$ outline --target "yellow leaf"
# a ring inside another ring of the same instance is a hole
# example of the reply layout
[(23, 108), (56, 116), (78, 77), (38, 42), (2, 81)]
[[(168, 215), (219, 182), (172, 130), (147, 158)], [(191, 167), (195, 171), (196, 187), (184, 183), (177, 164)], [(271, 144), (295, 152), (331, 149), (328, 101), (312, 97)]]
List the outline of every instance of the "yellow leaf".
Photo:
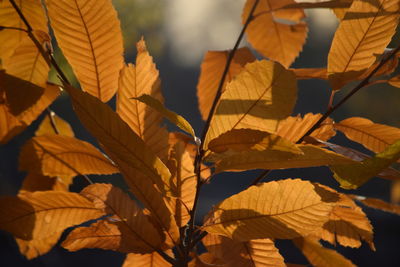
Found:
[[(284, 138), (293, 142), (297, 142), (322, 116), (322, 114), (316, 114), (308, 113), (301, 117), (300, 116), (294, 117), (290, 117), (280, 122), (278, 129), (276, 134)], [(336, 134), (335, 130), (333, 128), (333, 123), (332, 119), (328, 118), (321, 124), (321, 126), (314, 131), (311, 136), (324, 141), (328, 140)]]
[[(274, 181), (253, 186), (233, 196), (226, 199), (216, 206), (213, 209), (208, 215), (204, 224), (202, 230), (215, 234), (223, 235), (238, 241), (246, 241), (254, 239), (269, 238), (289, 239), (310, 234), (321, 227), (328, 220), (328, 216), (339, 198), (338, 194), (327, 190), (317, 184), (297, 179), (285, 179), (287, 180)], [(304, 220), (305, 217), (309, 219)]]
[(43, 238), (41, 238), (30, 240), (25, 240), (17, 238), (16, 239), (17, 244), (19, 248), (21, 254), (25, 256), (26, 258), (30, 260), (45, 254), (51, 250), (57, 243), (62, 234), (62, 232), (58, 232), (56, 233), (51, 235)]
[(208, 234), (203, 240), (203, 242), (209, 252), (217, 258), (222, 260), (226, 265), (225, 266), (257, 267), (266, 266), (286, 266), (283, 258), (274, 244), (274, 241), (270, 239), (257, 239), (244, 242), (240, 242), (229, 239), (229, 238), (212, 234)]
[[(48, 32), (47, 21), (44, 11), (43, 7), (40, 0), (23, 0), (15, 1), (17, 5), (28, 21), (34, 30), (39, 30), (44, 32)], [(3, 60), (8, 57), (11, 56), (14, 51), (19, 45), (20, 43), (27, 35), (26, 32), (8, 29), (3, 29), (0, 33), (0, 58)], [(0, 26), (15, 27), (25, 29), (27, 28), (9, 1), (3, 1), (0, 5)]]
[(328, 76), (326, 68), (293, 68), (289, 69), (292, 70), (295, 74), (297, 79), (320, 79), (327, 80), (328, 78)]
[[(169, 263), (157, 253), (153, 252), (154, 253), (145, 254), (141, 254), (129, 253), (125, 259), (124, 263), (123, 263), (122, 267), (171, 267), (173, 266)], [(166, 253), (171, 256), (172, 256), (172, 251), (167, 251)]]
[(357, 142), (361, 144), (368, 149), (374, 152), (378, 153), (384, 151), (389, 145), (393, 144), (396, 140), (400, 139), (400, 129), (394, 127), (376, 123), (372, 122), (371, 120), (359, 117), (353, 117), (344, 120), (338, 123), (334, 124), (334, 128), (344, 133), (346, 137), (353, 141)]
[(72, 178), (62, 177), (63, 178), (57, 177), (53, 177), (45, 176), (40, 174), (32, 173), (28, 173), (28, 175), (24, 178), (23, 183), (19, 192), (19, 193), (39, 191), (52, 191), (50, 190), (59, 191), (68, 191), (68, 187), (72, 182)]
[(237, 129), (246, 128), (264, 131), (273, 133), (277, 129), (279, 122), (287, 117), (291, 113), (296, 101), (297, 95), (297, 89), (296, 80), (293, 72), (287, 70), (277, 63), (271, 61), (263, 60), (247, 64), (244, 70), (231, 81), (222, 95), (218, 106), (211, 122), (210, 128), (207, 133), (204, 149), (207, 149), (207, 145), (209, 141), (232, 129)]
[(142, 95), (131, 99), (139, 101), (143, 103), (154, 109), (160, 113), (175, 125), (184, 131), (192, 135), (195, 141), (197, 140), (196, 137), (194, 130), (188, 121), (177, 113), (171, 111), (164, 107), (164, 105), (158, 100), (149, 95), (145, 94)]
[(43, 135), (34, 137), (25, 144), (21, 151), (19, 160), (20, 164), (20, 169), (25, 171), (32, 172), (49, 176), (73, 176), (87, 174), (111, 174), (119, 172), (114, 164), (92, 145), (83, 141), (72, 137), (57, 135)]
[(103, 215), (103, 212), (97, 208), (86, 198), (76, 193), (55, 191), (46, 191), (42, 192), (25, 193), (16, 197), (4, 197), (0, 199), (0, 229), (10, 232), (16, 237), (26, 240), (39, 239), (50, 236), (67, 228), (74, 225), (80, 224), (86, 221), (97, 218)]
[[(207, 120), (208, 115), (215, 97), (226, 63), (228, 57), (229, 51), (208, 51), (205, 56), (201, 65), (201, 70), (199, 80), (197, 86), (197, 95), (199, 103), (199, 109), (203, 120)], [(246, 46), (236, 51), (231, 63), (224, 83), (222, 92), (225, 91), (226, 84), (229, 82), (244, 69), (245, 64), (255, 61), (255, 58), (251, 52)]]
[(359, 196), (355, 196), (353, 195), (352, 197), (366, 206), (371, 208), (378, 209), (383, 211), (388, 212), (395, 214), (400, 215), (400, 206), (395, 204), (389, 203), (386, 202), (380, 199), (374, 198), (367, 198)]
[[(174, 217), (171, 212), (171, 208), (166, 197), (171, 195), (169, 186), (169, 182), (171, 175), (167, 167), (149, 150), (145, 144), (115, 112), (108, 106), (89, 94), (80, 91), (66, 84), (65, 88), (70, 95), (75, 110), (82, 123), (94, 137), (98, 140), (112, 160), (116, 163), (133, 193), (150, 211), (159, 225), (160, 229), (167, 231), (174, 241), (179, 238), (179, 232)], [(142, 179), (136, 175), (139, 171), (149, 179)], [(156, 184), (157, 188), (153, 185)]]
[(347, 189), (355, 189), (362, 185), (372, 178), (377, 175), (383, 170), (389, 167), (393, 163), (397, 161), (400, 157), (400, 139), (393, 144), (389, 146), (382, 152), (377, 154), (373, 158), (368, 158), (359, 163), (337, 166), (335, 165), (331, 166), (331, 169), (334, 173), (334, 178), (339, 182), (341, 187)]
[[(246, 31), (248, 40), (253, 47), (264, 56), (281, 64), (286, 67), (290, 66), (301, 51), (306, 39), (308, 30), (306, 24), (301, 21), (305, 16), (302, 9), (298, 9), (278, 10), (283, 6), (296, 3), (292, 0), (282, 0), (280, 1), (267, 0), (260, 1), (254, 13), (253, 18)], [(255, 0), (247, 0), (242, 15), (242, 22), (245, 23), (254, 4)], [(290, 22), (288, 23), (281, 23), (282, 19)]]
[[(41, 123), (38, 129), (36, 130), (35, 135), (37, 136), (53, 134), (57, 134), (66, 136), (70, 137), (74, 137), (74, 133), (69, 123), (61, 118), (53, 112), (52, 112), (46, 116)], [(54, 126), (57, 130), (57, 133), (54, 128)], [(54, 125), (51, 124), (54, 123)], [(50, 118), (51, 115), (51, 120)]]
[(334, 90), (338, 90), (347, 82), (353, 79), (351, 72), (364, 70), (370, 67), (375, 61), (374, 55), (381, 54), (390, 42), (398, 23), (399, 13), (399, 6), (397, 0), (375, 0), (369, 1), (355, 0), (346, 13), (335, 34), (328, 57), (328, 72), (330, 80)]
[(355, 164), (356, 162), (346, 157), (328, 150), (312, 145), (299, 145), (298, 147), (304, 153), (300, 154), (295, 154), (279, 151), (246, 151), (234, 154), (224, 158), (217, 162), (216, 167), (216, 172), (227, 171), (241, 171), (253, 169), (277, 169), (296, 168), (300, 168), (329, 165), (344, 165)]
[(167, 157), (168, 149), (168, 133), (166, 129), (160, 125), (163, 119), (160, 113), (152, 109), (145, 104), (131, 99), (133, 97), (137, 97), (143, 94), (148, 94), (162, 102), (164, 101), (162, 96), (159, 75), (152, 58), (146, 48), (145, 40), (141, 39), (137, 44), (136, 66), (131, 64), (126, 65), (122, 68), (119, 80), (119, 87), (117, 97), (116, 108), (117, 112), (120, 116), (140, 138), (142, 138), (148, 147), (158, 156), (164, 161)]
[(118, 87), (119, 72), (123, 66), (123, 44), (120, 24), (115, 10), (112, 4), (111, 0), (65, 0), (61, 1), (57, 0), (47, 0), (46, 3), (52, 27), (58, 43), (64, 54), (85, 91), (105, 102), (111, 99), (116, 92)]
[(298, 238), (294, 240), (294, 244), (299, 248), (313, 266), (320, 267), (335, 267), (339, 266), (348, 267), (355, 267), (355, 265), (349, 260), (334, 250), (323, 247), (318, 241), (310, 238)]

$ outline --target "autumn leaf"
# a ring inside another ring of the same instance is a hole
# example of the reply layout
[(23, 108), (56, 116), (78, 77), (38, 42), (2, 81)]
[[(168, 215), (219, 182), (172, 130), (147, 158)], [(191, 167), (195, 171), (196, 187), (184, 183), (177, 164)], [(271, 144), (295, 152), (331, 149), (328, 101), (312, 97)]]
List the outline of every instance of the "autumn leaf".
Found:
[(396, 140), (400, 139), (400, 129), (382, 124), (375, 123), (368, 119), (363, 118), (359, 117), (353, 117), (344, 120), (334, 125), (335, 129), (336, 129), (344, 133), (346, 137), (353, 141), (357, 142), (361, 144), (368, 149), (374, 152), (378, 153), (384, 151), (389, 145), (393, 144)]
[(20, 253), (30, 260), (34, 258), (38, 257), (47, 253), (52, 249), (54, 245), (56, 245), (62, 234), (62, 232), (58, 232), (56, 233), (46, 237), (37, 239), (29, 240), (25, 240), (17, 238), (16, 237), (16, 242), (20, 251)]
[(67, 176), (59, 177), (51, 177), (35, 173), (28, 173), (24, 179), (21, 187), (19, 193), (29, 192), (42, 191), (68, 191), (69, 184), (72, 184), (72, 177)]
[(216, 258), (212, 254), (207, 252), (200, 255), (198, 255), (193, 253), (192, 258), (188, 265), (190, 267), (221, 267), (225, 266), (224, 262)]
[(123, 43), (119, 20), (110, 0), (81, 0), (69, 1), (47, 0), (46, 4), (52, 27), (58, 43), (64, 54), (85, 91), (105, 102), (111, 99), (116, 92), (118, 87), (119, 72), (123, 66)]
[(352, 72), (368, 69), (374, 63), (375, 59), (374, 55), (381, 54), (387, 46), (395, 32), (398, 23), (399, 13), (399, 6), (397, 0), (375, 0), (369, 1), (355, 0), (347, 11), (335, 34), (328, 57), (328, 72), (330, 80), (334, 90), (338, 90), (347, 82), (352, 79)]
[[(287, 180), (274, 181), (253, 186), (237, 194), (226, 199), (214, 207), (212, 211), (208, 214), (202, 229), (210, 233), (222, 235), (237, 241), (248, 241), (253, 239), (268, 238), (290, 239), (310, 234), (321, 227), (327, 220), (332, 208), (339, 199), (339, 195), (325, 189), (317, 184), (297, 179), (285, 179)], [(309, 218), (307, 220), (301, 219), (305, 217)]]
[[(199, 103), (199, 109), (203, 120), (207, 120), (212, 104), (216, 95), (219, 84), (222, 77), (226, 62), (227, 62), (229, 51), (208, 51), (204, 57), (201, 67), (200, 75), (197, 87), (197, 95)], [(245, 64), (255, 61), (255, 58), (251, 52), (247, 47), (243, 47), (236, 50), (228, 71), (222, 90), (224, 93), (227, 82), (229, 82), (244, 69)]]
[(83, 141), (72, 137), (57, 135), (44, 135), (35, 137), (28, 141), (21, 150), (19, 161), (20, 161), (20, 169), (25, 171), (37, 173), (49, 176), (72, 176), (88, 174), (111, 174), (119, 172), (114, 164), (92, 145)]
[[(248, 40), (253, 47), (264, 56), (281, 64), (286, 67), (290, 66), (301, 51), (306, 39), (308, 30), (306, 24), (300, 20), (305, 19), (305, 15), (302, 9), (296, 9), (278, 10), (283, 6), (296, 3), (292, 0), (277, 1), (269, 0), (259, 2), (253, 16), (253, 18), (246, 31)], [(244, 7), (242, 17), (242, 23), (245, 23), (254, 4), (255, 0), (248, 0)], [(282, 23), (282, 19), (291, 22), (289, 23)]]
[(100, 217), (103, 213), (97, 208), (86, 198), (76, 193), (55, 191), (44, 191), (42, 192), (27, 193), (18, 196), (2, 197), (0, 200), (0, 229), (5, 230), (13, 234), (14, 236), (25, 240), (40, 239), (53, 235), (71, 226), (80, 224), (86, 221)]
[(400, 157), (400, 140), (389, 146), (381, 153), (377, 153), (374, 157), (366, 159), (361, 162), (357, 164), (353, 164), (338, 166), (331, 166), (331, 169), (334, 173), (334, 178), (339, 182), (341, 187), (347, 189), (353, 189), (357, 188), (365, 183), (372, 178), (377, 175), (383, 170), (389, 167), (393, 163), (397, 161)]
[(286, 266), (283, 258), (274, 244), (274, 241), (270, 239), (258, 239), (242, 242), (235, 241), (226, 237), (212, 234), (208, 234), (203, 240), (203, 242), (209, 252), (217, 258), (222, 260), (225, 264), (224, 266), (238, 266), (247, 267), (270, 266)]
[(372, 208), (395, 214), (400, 215), (400, 206), (396, 204), (386, 202), (380, 199), (374, 198), (368, 198), (360, 196), (352, 195), (351, 196), (352, 198), (360, 202), (366, 206)]
[(340, 266), (347, 267), (355, 267), (355, 265), (349, 260), (334, 250), (323, 247), (318, 241), (311, 238), (298, 238), (294, 240), (294, 244), (299, 248), (313, 266), (317, 266), (334, 267)]
[[(164, 258), (154, 251), (153, 253), (143, 254), (139, 254), (131, 253), (127, 254), (127, 255), (122, 266), (123, 267), (168, 267), (172, 266), (171, 264), (167, 262)], [(172, 256), (172, 251), (167, 251), (166, 253), (171, 256)]]
[(285, 69), (279, 64), (271, 61), (263, 60), (247, 64), (242, 72), (232, 81), (228, 84), (226, 89), (222, 96), (212, 120), (206, 136), (204, 149), (207, 149), (207, 144), (213, 139), (230, 130), (246, 128), (264, 131), (273, 133), (277, 129), (279, 122), (287, 117), (291, 113), (296, 101), (297, 93), (297, 88), (295, 76), (292, 72)]
[(57, 134), (66, 136), (70, 137), (74, 137), (74, 133), (69, 123), (61, 118), (53, 112), (50, 112), (42, 121), (39, 126), (35, 133), (36, 136), (46, 135), (53, 134)]
[(131, 98), (146, 94), (150, 95), (157, 99), (163, 103), (164, 100), (161, 92), (161, 88), (158, 69), (157, 70), (152, 58), (147, 50), (143, 37), (136, 45), (137, 50), (136, 65), (130, 64), (124, 66), (121, 71), (119, 79), (119, 87), (117, 95), (116, 108), (118, 114), (130, 127), (146, 144), (154, 153), (164, 161), (167, 157), (168, 149), (168, 133), (166, 129), (160, 125), (163, 119), (160, 113), (152, 109), (145, 104), (137, 101), (133, 101)]

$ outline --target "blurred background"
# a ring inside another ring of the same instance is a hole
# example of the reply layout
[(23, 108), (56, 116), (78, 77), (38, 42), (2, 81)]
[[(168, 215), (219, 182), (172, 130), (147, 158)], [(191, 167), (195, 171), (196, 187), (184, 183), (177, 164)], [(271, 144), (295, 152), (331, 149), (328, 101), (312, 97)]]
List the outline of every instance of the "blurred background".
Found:
[[(167, 107), (182, 115), (191, 122), (196, 132), (200, 133), (204, 123), (197, 108), (196, 88), (202, 59), (207, 50), (224, 50), (232, 48), (241, 29), (241, 13), (245, 0), (134, 0), (114, 0), (113, 2), (119, 14), (125, 40), (126, 62), (135, 62), (135, 43), (143, 36), (160, 72), (163, 93)], [(19, 254), (18, 249), (11, 235), (0, 231), (0, 266), (83, 266), (94, 265), (98, 267), (107, 266), (120, 266), (125, 256), (117, 252), (89, 249), (71, 253), (58, 246), (42, 257), (29, 261)], [(374, 227), (376, 252), (371, 251), (365, 243), (360, 249), (338, 247), (339, 251), (359, 266), (400, 266), (399, 242), (400, 238), (400, 217), (368, 208), (364, 208)], [(358, 93), (331, 117), (336, 121), (352, 116), (359, 116), (369, 118), (375, 122), (400, 127), (399, 112), (400, 89), (387, 85), (367, 87)], [(301, 54), (292, 67), (326, 67), (329, 46), (338, 22), (330, 10), (315, 9), (307, 11), (307, 22), (309, 26), (308, 40)], [(20, 148), (33, 134), (42, 117), (24, 132), (0, 148), (0, 195), (15, 195), (18, 191), (25, 174), (18, 171), (18, 155)], [(201, 195), (198, 219), (198, 224), (211, 206), (225, 198), (239, 192), (248, 186), (261, 171), (223, 174), (214, 177), (210, 184), (206, 185)], [(328, 83), (323, 80), (299, 81), (299, 100), (293, 114), (318, 113), (326, 110), (330, 92)], [(298, 170), (273, 171), (266, 180), (300, 177), (325, 184), (341, 191), (327, 168), (310, 168)], [(51, 107), (57, 114), (71, 123), (78, 138), (97, 144), (94, 139), (84, 129), (72, 111), (68, 97), (63, 95)], [(353, 193), (361, 195), (381, 198), (390, 202), (390, 181), (374, 179)], [(290, 242), (278, 241), (277, 245), (287, 262), (302, 264), (308, 263)], [(120, 176), (93, 176), (93, 181), (123, 184)], [(361, 146), (347, 141), (340, 133), (332, 141), (366, 152)], [(56, 48), (56, 58), (71, 79), (73, 74), (60, 53)], [(81, 177), (76, 177), (72, 189), (78, 191), (86, 184)], [(337, 100), (350, 90), (350, 86), (337, 94)], [(51, 73), (51, 80), (56, 81), (55, 73)], [(398, 36), (392, 43), (399, 44)], [(244, 41), (243, 46), (248, 44)]]

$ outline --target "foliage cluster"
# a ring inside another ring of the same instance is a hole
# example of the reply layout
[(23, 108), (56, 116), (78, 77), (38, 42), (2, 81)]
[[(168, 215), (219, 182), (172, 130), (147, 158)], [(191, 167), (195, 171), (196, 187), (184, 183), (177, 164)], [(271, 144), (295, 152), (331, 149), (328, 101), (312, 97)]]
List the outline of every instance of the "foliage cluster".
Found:
[[(0, 202), (0, 228), (13, 234), (22, 254), (31, 259), (48, 252), (58, 241), (65, 229), (73, 227), (61, 244), (66, 250), (75, 251), (85, 248), (99, 248), (128, 253), (123, 267), (137, 266), (289, 266), (273, 243), (278, 239), (290, 239), (314, 266), (353, 266), (352, 262), (334, 250), (324, 247), (319, 240), (356, 248), (364, 241), (374, 250), (373, 231), (370, 221), (355, 201), (393, 213), (400, 213), (398, 206), (379, 200), (341, 193), (322, 184), (293, 178), (267, 182), (261, 182), (271, 170), (328, 166), (343, 189), (356, 189), (374, 177), (396, 181), (400, 179), (399, 171), (392, 167), (400, 158), (400, 129), (358, 117), (352, 117), (336, 123), (329, 116), (359, 90), (372, 84), (385, 83), (400, 87), (400, 77), (393, 74), (398, 64), (399, 48), (387, 49), (399, 23), (400, 0), (345, 0), (297, 2), (293, 0), (246, 0), (242, 15), (243, 29), (233, 49), (225, 51), (208, 51), (203, 60), (197, 91), (200, 111), (205, 122), (203, 133), (198, 137), (190, 124), (182, 117), (164, 107), (159, 74), (143, 38), (136, 44), (137, 54), (135, 64), (125, 63), (123, 43), (119, 20), (110, 0), (40, 0), (10, 1), (3, 0), (0, 4), (0, 54), (2, 65), (0, 73), (0, 142), (5, 143), (21, 132), (45, 111), (46, 115), (35, 134), (20, 150), (19, 167), (28, 173), (17, 196), (1, 197)], [(331, 8), (340, 21), (329, 52), (327, 67), (318, 69), (289, 68), (302, 49), (308, 32), (304, 8)], [(222, 201), (207, 214), (202, 225), (196, 226), (195, 221), (201, 187), (220, 172), (239, 172), (254, 169), (266, 170), (247, 189)], [(291, 117), (297, 98), (297, 81), (301, 79), (324, 79), (330, 81), (332, 94), (326, 113)], [(70, 97), (74, 110), (87, 130), (97, 139), (102, 151), (87, 142), (75, 138), (69, 124), (47, 108), (59, 95), (64, 90)], [(73, 87), (53, 58), (49, 24), (59, 45), (79, 81), (82, 91)], [(129, 188), (128, 193), (109, 183), (93, 183), (89, 175), (109, 175), (121, 173)], [(369, 155), (329, 141), (339, 130), (349, 139), (359, 143), (375, 154)], [(75, 176), (84, 176), (89, 184), (79, 193), (68, 191)], [(335, 104), (335, 95), (344, 85), (358, 80), (353, 90)], [(249, 42), (265, 59), (258, 60), (247, 47), (237, 48), (245, 33)], [(184, 132), (170, 132), (161, 124), (166, 118)], [(58, 72), (60, 84), (47, 82), (51, 66)], [(201, 241), (208, 251), (199, 255), (196, 249)], [(116, 111), (107, 104), (116, 94)]]

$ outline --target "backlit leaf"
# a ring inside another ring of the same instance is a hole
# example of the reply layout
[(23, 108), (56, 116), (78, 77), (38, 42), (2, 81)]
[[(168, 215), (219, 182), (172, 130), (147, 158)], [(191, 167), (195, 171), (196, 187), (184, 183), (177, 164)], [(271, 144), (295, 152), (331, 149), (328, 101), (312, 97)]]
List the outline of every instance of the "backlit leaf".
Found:
[(51, 250), (57, 243), (62, 234), (62, 232), (58, 232), (56, 233), (51, 235), (43, 238), (41, 238), (30, 240), (25, 240), (17, 238), (16, 237), (16, 242), (19, 248), (20, 253), (30, 260), (45, 254)]
[(123, 43), (119, 20), (110, 0), (47, 0), (46, 3), (52, 27), (58, 43), (64, 54), (85, 91), (105, 102), (109, 100), (117, 92), (119, 73), (123, 65)]
[[(301, 51), (306, 39), (308, 30), (306, 24), (300, 20), (306, 17), (302, 9), (297, 9), (277, 10), (286, 5), (296, 3), (292, 0), (283, 0), (279, 1), (269, 0), (260, 1), (253, 15), (253, 19), (250, 23), (246, 31), (248, 40), (254, 48), (264, 56), (281, 64), (286, 67), (290, 66)], [(242, 15), (242, 23), (245, 23), (254, 4), (255, 0), (247, 0)], [(281, 23), (285, 21), (288, 23)]]
[(247, 64), (244, 71), (237, 75), (235, 79), (228, 84), (225, 91), (222, 95), (206, 137), (205, 144), (205, 150), (209, 141), (232, 129), (239, 129), (246, 128), (270, 132), (275, 132), (280, 121), (286, 118), (291, 113), (297, 98), (297, 88), (295, 76), (292, 72), (285, 69), (279, 64), (271, 61), (263, 60)]
[[(145, 254), (141, 254), (129, 253), (125, 259), (124, 263), (123, 263), (122, 267), (169, 267), (173, 266), (169, 263), (157, 253), (153, 252), (154, 253)], [(172, 252), (168, 250), (167, 254), (171, 256)]]
[(19, 193), (39, 191), (68, 191), (68, 187), (72, 182), (72, 177), (65, 176), (61, 177), (50, 177), (35, 173), (28, 173), (28, 175), (24, 178), (23, 183), (20, 189)]
[(377, 153), (374, 157), (366, 159), (361, 162), (357, 164), (353, 164), (337, 166), (331, 166), (331, 170), (335, 173), (334, 178), (339, 182), (341, 187), (347, 189), (354, 189), (359, 187), (372, 178), (377, 175), (383, 170), (389, 167), (393, 163), (397, 161), (400, 157), (400, 140), (391, 145), (386, 148), (383, 152)]
[(212, 254), (207, 252), (200, 255), (195, 254), (190, 256), (192, 256), (192, 260), (189, 262), (188, 266), (191, 267), (221, 267), (225, 266), (224, 262), (216, 258)]
[(353, 196), (355, 195), (351, 196), (356, 200), (360, 202), (366, 206), (371, 208), (378, 209), (383, 211), (388, 212), (395, 214), (400, 215), (400, 206), (396, 204), (386, 202), (380, 199), (374, 198), (369, 198), (358, 196)]
[(57, 135), (44, 135), (35, 137), (28, 141), (23, 147), (20, 154), (20, 169), (25, 171), (37, 173), (49, 176), (67, 175), (72, 176), (87, 174), (111, 174), (119, 172), (114, 164), (92, 145), (83, 141), (72, 137)]
[(397, 0), (373, 0), (369, 1), (355, 0), (347, 11), (335, 34), (329, 54), (328, 59), (328, 73), (334, 90), (340, 89), (346, 82), (352, 79), (352, 74), (349, 72), (367, 69), (374, 63), (375, 59), (374, 55), (381, 54), (387, 46), (395, 32), (397, 26), (399, 15), (399, 6)]
[(237, 194), (226, 199), (216, 206), (213, 209), (208, 215), (202, 229), (210, 233), (223, 235), (238, 241), (245, 241), (262, 238), (268, 238), (291, 239), (296, 237), (308, 235), (318, 229), (326, 222), (333, 207), (339, 198), (338, 194), (327, 190), (317, 184), (297, 179), (285, 179), (287, 180), (274, 181), (253, 186)]
[[(203, 120), (207, 120), (208, 115), (215, 97), (228, 57), (229, 51), (208, 51), (204, 57), (201, 67), (200, 77), (197, 86), (197, 95), (199, 103), (199, 109)], [(250, 63), (256, 59), (247, 47), (243, 47), (236, 51), (229, 68), (223, 87), (222, 92), (225, 91), (226, 84), (229, 82), (238, 74), (243, 70), (246, 63)]]
[(97, 218), (104, 214), (97, 208), (86, 198), (76, 193), (55, 191), (44, 191), (42, 192), (27, 193), (17, 196), (0, 198), (0, 229), (10, 232), (16, 237), (26, 240), (37, 239), (41, 239), (52, 235), (74, 225), (80, 224), (86, 221)]
[(208, 234), (203, 240), (203, 242), (209, 252), (217, 258), (221, 259), (227, 266), (257, 267), (266, 266), (286, 266), (282, 257), (271, 239), (258, 239), (242, 242), (235, 241), (226, 237), (212, 234)]
[[(116, 163), (133, 193), (150, 211), (159, 225), (160, 229), (167, 231), (173, 240), (177, 240), (179, 235), (175, 220), (171, 212), (171, 208), (166, 198), (167, 195), (171, 196), (169, 185), (169, 180), (171, 175), (167, 167), (147, 147), (139, 136), (135, 134), (125, 122), (107, 105), (103, 103), (96, 98), (86, 93), (66, 85), (66, 90), (69, 92), (75, 111), (83, 124), (94, 137), (98, 140), (112, 160)], [(135, 175), (140, 172), (149, 179), (142, 179)], [(154, 184), (158, 185), (157, 189)]]
[[(51, 114), (47, 114), (39, 126), (35, 133), (36, 136), (46, 135), (53, 134), (57, 134), (72, 137), (74, 137), (74, 133), (69, 123), (64, 120), (57, 115), (53, 112), (49, 113)], [(56, 133), (55, 129), (56, 127), (57, 131)], [(54, 123), (54, 125), (51, 124)]]

